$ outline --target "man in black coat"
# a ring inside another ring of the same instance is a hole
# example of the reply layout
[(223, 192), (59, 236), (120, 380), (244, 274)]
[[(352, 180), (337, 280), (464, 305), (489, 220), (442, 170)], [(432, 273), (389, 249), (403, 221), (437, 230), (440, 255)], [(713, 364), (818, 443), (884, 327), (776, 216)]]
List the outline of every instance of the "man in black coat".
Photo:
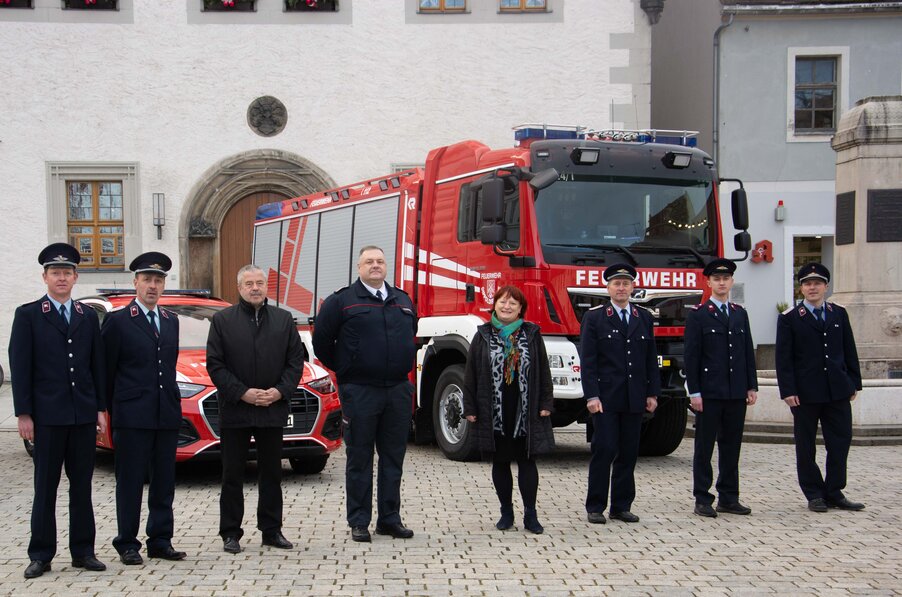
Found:
[(261, 531), (263, 545), (289, 550), (294, 546), (282, 535), (283, 503), (281, 487), (283, 430), (288, 420), (291, 399), (302, 377), (304, 360), (302, 344), (292, 317), (287, 311), (266, 304), (267, 282), (263, 271), (254, 264), (240, 268), (237, 278), (240, 303), (214, 314), (207, 341), (207, 370), (217, 389), (219, 403), (223, 473), (220, 503), (220, 533), (226, 553), (240, 553), (244, 509), (243, 480), (251, 439), (255, 440), (259, 494), (257, 512), (257, 528)]
[[(757, 399), (757, 380), (754, 350), (747, 312), (737, 304), (728, 302), (736, 265), (732, 260), (720, 258), (710, 262), (703, 270), (712, 293), (711, 298), (689, 312), (685, 329), (684, 344), (685, 369), (691, 405), (695, 413), (695, 449), (693, 461), (693, 493), (695, 497), (695, 514), (706, 517), (717, 517), (717, 512), (748, 515), (752, 510), (739, 502), (739, 458), (747, 405), (754, 405)], [(716, 486), (719, 498), (716, 511), (712, 506), (714, 498), (710, 491), (713, 475), (711, 463), (715, 440), (719, 448), (719, 472)]]
[(653, 318), (648, 311), (630, 304), (629, 299), (635, 286), (636, 270), (628, 264), (613, 264), (602, 272), (612, 301), (587, 311), (581, 322), (580, 357), (582, 386), (594, 427), (586, 504), (589, 523), (602, 524), (606, 522), (603, 512), (608, 504), (609, 486), (611, 502), (609, 516), (624, 522), (639, 522), (639, 517), (630, 511), (635, 495), (634, 469), (637, 461), (642, 420), (644, 411), (654, 412), (660, 390), (660, 378), (653, 332)]
[(185, 552), (175, 550), (172, 545), (174, 526), (175, 462), (179, 428), (182, 419), (179, 389), (176, 382), (176, 369), (179, 347), (179, 324), (177, 316), (158, 306), (172, 261), (163, 253), (150, 252), (137, 256), (129, 266), (133, 272), (136, 297), (129, 305), (107, 316), (102, 327), (106, 356), (107, 392), (110, 403), (115, 451), (117, 535), (112, 542), (125, 565), (139, 565), (144, 562), (140, 554), (141, 542), (137, 539), (145, 478), (149, 470), (150, 482), (148, 493), (147, 557), (177, 560), (185, 559)]
[(379, 452), (376, 533), (405, 539), (413, 536), (413, 531), (403, 526), (400, 514), (400, 487), (412, 412), (413, 386), (408, 380), (415, 358), (416, 313), (408, 294), (385, 283), (387, 267), (383, 251), (373, 245), (360, 249), (358, 264), (359, 278), (354, 284), (339, 290), (325, 300), (316, 317), (313, 342), (315, 355), (337, 375), (345, 425), (347, 516), (353, 541), (368, 542), (372, 539), (368, 527), (372, 516), (373, 450)]
[[(776, 353), (776, 366), (780, 395), (792, 411), (799, 483), (812, 511), (825, 512), (831, 507), (847, 510), (861, 510), (865, 505), (848, 500), (841, 491), (846, 487), (847, 459), (852, 437), (851, 402), (863, 387), (856, 346), (847, 313), (842, 306), (824, 300), (831, 273), (821, 263), (808, 263), (801, 267), (797, 275), (804, 298), (802, 303), (784, 312), (778, 319)], [(815, 459), (817, 423), (820, 422), (827, 454), (825, 478), (822, 474)]]
[(64, 243), (54, 243), (40, 253), (38, 260), (44, 268), (43, 278), (48, 291), (40, 300), (17, 307), (12, 326), (9, 350), (14, 406), (20, 437), (34, 443), (33, 451), (35, 491), (31, 520), (31, 538), (28, 548), (30, 563), (24, 573), (26, 579), (38, 577), (49, 570), (57, 548), (55, 507), (57, 491), (63, 466), (69, 479), (70, 549), (73, 567), (97, 571), (105, 570), (106, 566), (94, 556), (95, 528), (91, 492), (96, 433), (105, 431), (105, 419), (97, 413), (105, 411), (103, 353), (98, 318), (94, 310), (71, 299), (72, 288), (78, 280), (77, 265), (81, 258), (76, 248)]

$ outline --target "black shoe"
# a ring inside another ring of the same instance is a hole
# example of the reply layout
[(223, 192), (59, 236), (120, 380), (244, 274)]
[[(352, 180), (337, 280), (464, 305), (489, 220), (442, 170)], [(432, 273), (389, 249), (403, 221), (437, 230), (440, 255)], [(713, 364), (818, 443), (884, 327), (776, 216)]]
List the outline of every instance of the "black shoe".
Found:
[(523, 522), (524, 528), (535, 534), (542, 534), (544, 531), (544, 527), (539, 523), (536, 510), (534, 508), (530, 508), (525, 511)]
[(264, 534), (262, 540), (262, 545), (269, 546), (281, 549), (293, 549), (293, 544), (287, 540), (281, 532), (280, 530), (273, 533)]
[(619, 512), (610, 512), (609, 516), (612, 520), (615, 519), (622, 521), (622, 522), (633, 523), (639, 522), (640, 518), (636, 515), (628, 511), (623, 511)]
[(751, 509), (738, 502), (728, 503), (730, 504), (718, 502), (717, 509), (716, 507), (717, 512), (741, 515), (747, 515), (751, 514)]
[(32, 560), (24, 572), (24, 577), (27, 579), (33, 579), (42, 576), (44, 572), (48, 572), (51, 571), (51, 563), (38, 560)]
[(605, 515), (601, 512), (589, 512), (587, 515), (588, 522), (594, 524), (606, 524), (606, 519)]
[(396, 523), (383, 526), (376, 525), (376, 533), (380, 535), (390, 535), (394, 538), (399, 539), (406, 539), (414, 537), (414, 532), (408, 528), (404, 527), (402, 523)]
[(827, 505), (831, 508), (836, 508), (844, 510), (857, 511), (863, 510), (865, 508), (864, 504), (851, 501), (844, 497), (839, 500), (833, 501), (834, 500), (827, 501)]
[(826, 501), (822, 498), (815, 498), (808, 501), (808, 509), (814, 512), (828, 512), (828, 507)]
[(175, 550), (171, 545), (167, 546), (153, 549), (148, 547), (147, 554), (149, 558), (159, 558), (174, 561), (184, 560), (187, 554), (184, 552)]
[(700, 516), (704, 517), (715, 518), (717, 517), (717, 513), (713, 507), (708, 504), (696, 503), (694, 509), (694, 513)]
[(513, 526), (514, 518), (513, 506), (510, 504), (500, 506), (501, 516), (495, 526), (499, 530), (508, 530)]
[(143, 560), (141, 556), (136, 549), (128, 549), (120, 554), (120, 559), (123, 564), (128, 565), (139, 565), (143, 564)]
[(354, 526), (351, 530), (351, 537), (353, 541), (358, 542), (371, 542), (371, 536), (369, 531), (367, 527), (361, 526)]
[(71, 563), (73, 567), (85, 569), (89, 571), (105, 571), (107, 567), (104, 563), (101, 562), (93, 555), (77, 558), (73, 556)]
[(233, 554), (237, 554), (241, 552), (241, 547), (238, 538), (234, 537), (225, 537), (223, 540), (223, 548), (225, 552)]

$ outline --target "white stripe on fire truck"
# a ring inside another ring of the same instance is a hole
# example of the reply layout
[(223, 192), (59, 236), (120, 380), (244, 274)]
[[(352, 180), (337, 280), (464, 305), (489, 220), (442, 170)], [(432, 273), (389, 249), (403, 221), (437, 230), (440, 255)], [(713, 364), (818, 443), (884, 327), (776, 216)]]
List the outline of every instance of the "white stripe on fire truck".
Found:
[(499, 169), (508, 168), (515, 166), (515, 163), (509, 163), (494, 166), (487, 168), (458, 175), (435, 181), (437, 185), (458, 180), (464, 178), (495, 171)]
[[(467, 283), (443, 276), (437, 274), (431, 273), (429, 277), (428, 285), (434, 287), (447, 288), (459, 290), (466, 290), (466, 284)], [(426, 279), (426, 272), (422, 271), (418, 271), (418, 284), (427, 284)], [(477, 286), (476, 291), (481, 291)]]

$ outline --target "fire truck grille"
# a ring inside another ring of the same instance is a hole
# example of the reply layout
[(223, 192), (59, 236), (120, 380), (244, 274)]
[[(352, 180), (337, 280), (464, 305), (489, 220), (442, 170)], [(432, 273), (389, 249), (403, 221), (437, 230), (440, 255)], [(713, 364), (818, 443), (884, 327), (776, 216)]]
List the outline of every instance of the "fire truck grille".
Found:
[[(320, 402), (317, 396), (305, 389), (298, 388), (292, 396), (290, 402), (289, 419), (288, 423), (283, 429), (283, 435), (306, 435), (312, 432), (318, 417), (320, 408)], [(202, 411), (205, 419), (212, 432), (218, 437), (220, 436), (220, 407), (217, 391), (202, 400)]]
[[(647, 299), (633, 301), (637, 305), (647, 308), (655, 318), (655, 326), (671, 327), (676, 326), (685, 326), (688, 310), (693, 306), (699, 304), (701, 297), (701, 291), (686, 294), (655, 297), (650, 291)], [(606, 295), (595, 295), (579, 293), (570, 293), (571, 304), (580, 323), (586, 311), (594, 307), (607, 303), (609, 299)]]

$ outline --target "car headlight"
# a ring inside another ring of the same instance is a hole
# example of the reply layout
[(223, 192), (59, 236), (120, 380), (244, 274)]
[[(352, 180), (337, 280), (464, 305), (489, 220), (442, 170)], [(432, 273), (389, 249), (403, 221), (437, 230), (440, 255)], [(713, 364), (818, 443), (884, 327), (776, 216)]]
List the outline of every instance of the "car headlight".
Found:
[(335, 389), (330, 377), (328, 376), (322, 378), (314, 380), (308, 383), (307, 386), (322, 394), (326, 394), (333, 393)]
[(186, 399), (191, 397), (197, 394), (203, 390), (206, 386), (199, 384), (190, 383), (178, 381), (177, 385), (179, 389), (181, 399)]
[(563, 368), (564, 364), (563, 361), (563, 357), (560, 355), (548, 355), (548, 359), (550, 368), (559, 368), (557, 369)]

